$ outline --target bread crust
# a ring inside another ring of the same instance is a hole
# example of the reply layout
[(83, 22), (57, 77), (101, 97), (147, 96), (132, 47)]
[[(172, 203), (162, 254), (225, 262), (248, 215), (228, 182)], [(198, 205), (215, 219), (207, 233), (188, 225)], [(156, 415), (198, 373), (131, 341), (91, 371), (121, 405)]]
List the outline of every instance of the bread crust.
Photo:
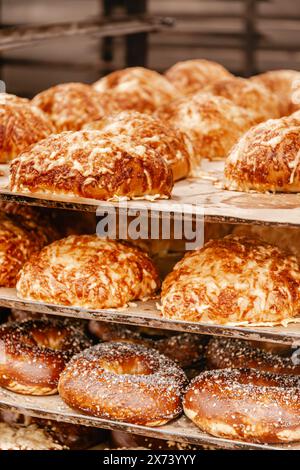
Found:
[(294, 193), (300, 191), (300, 120), (289, 118), (282, 118), (264, 122), (252, 128), (240, 138), (227, 157), (225, 165), (225, 188), (233, 190), (248, 191), (253, 190), (259, 192), (279, 192)]
[(172, 102), (158, 109), (156, 114), (159, 118), (175, 128), (187, 134), (194, 146), (195, 158), (191, 161), (192, 173), (196, 172), (200, 165), (202, 157), (212, 160), (224, 159), (232, 147), (241, 135), (251, 127), (255, 121), (252, 113), (236, 105), (231, 101), (222, 97), (200, 92), (192, 97), (186, 97)]
[(72, 130), (73, 131), (80, 130), (84, 124), (103, 117), (106, 113), (114, 111), (113, 103), (110, 98), (104, 94), (99, 94), (94, 88), (87, 84), (70, 82), (57, 85), (43, 91), (36, 95), (32, 100), (32, 104), (38, 107), (46, 114), (52, 122), (57, 132)]
[(277, 96), (279, 103), (281, 116), (289, 115), (295, 111), (299, 109), (299, 104), (295, 103), (293, 99), (293, 87), (295, 82), (299, 83), (300, 79), (300, 72), (293, 70), (273, 70), (251, 77), (251, 80), (257, 83), (261, 83)]
[(45, 114), (37, 108), (26, 103), (21, 98), (4, 96), (0, 97), (0, 163), (6, 163), (12, 160), (16, 157), (28, 147), (50, 135), (55, 130), (51, 122)]
[(273, 374), (252, 369), (224, 369), (205, 372), (201, 374), (190, 383), (184, 398), (183, 403), (185, 414), (203, 431), (218, 437), (254, 442), (267, 443), (286, 443), (298, 441), (300, 433), (300, 382), (298, 377)]
[(203, 248), (187, 253), (163, 282), (161, 299), (162, 305), (162, 314), (166, 318), (215, 324), (268, 324), (281, 323), (286, 320), (295, 318), (299, 315), (300, 301), (299, 289), (300, 281), (300, 273), (299, 264), (296, 258), (282, 251), (278, 248), (256, 240), (243, 237), (228, 236), (222, 239), (213, 240), (205, 244)]
[(20, 298), (55, 304), (67, 305), (92, 309), (99, 309), (125, 307), (132, 300), (145, 298), (153, 296), (159, 287), (160, 283), (157, 271), (147, 254), (136, 248), (111, 240), (102, 239), (95, 235), (72, 235), (66, 238), (59, 240), (44, 248), (26, 263), (19, 275), (17, 286), (17, 293)]
[(126, 141), (131, 140), (137, 145), (144, 145), (154, 150), (167, 162), (168, 166), (172, 169), (174, 181), (184, 178), (188, 175), (190, 167), (189, 161), (194, 157), (192, 145), (187, 136), (179, 131), (176, 131), (157, 118), (134, 111), (123, 111), (123, 112), (109, 116), (100, 120), (95, 121), (85, 126), (85, 129), (92, 130), (100, 130), (109, 135), (118, 136)]
[(205, 91), (217, 96), (222, 96), (232, 101), (237, 105), (254, 113), (254, 119), (257, 123), (262, 122), (268, 119), (280, 118), (279, 102), (277, 96), (261, 83), (256, 82), (238, 77), (230, 77), (215, 82), (211, 85), (205, 88)]
[(0, 368), (0, 385), (17, 393), (28, 395), (51, 395), (57, 393), (58, 380), (62, 371), (72, 356), (91, 345), (91, 341), (84, 335), (82, 331), (69, 322), (40, 319), (5, 324), (0, 327), (0, 345), (1, 349)]
[(69, 406), (84, 413), (102, 418), (149, 426), (160, 426), (173, 419), (181, 413), (181, 398), (183, 387), (186, 382), (186, 377), (183, 371), (172, 361), (154, 350), (140, 345), (118, 342), (103, 343), (88, 349), (74, 357), (61, 375), (59, 383), (59, 392), (61, 397)]
[(281, 355), (264, 350), (254, 342), (245, 341), (237, 339), (215, 337), (210, 340), (207, 346), (205, 355), (206, 357), (206, 363), (209, 369), (237, 369), (245, 367), (257, 370), (287, 375), (300, 375), (300, 365), (294, 364), (292, 360), (292, 350), (290, 350), (290, 354), (286, 356)]
[(197, 59), (193, 60), (189, 60), (178, 62), (168, 69), (165, 73), (166, 78), (182, 93), (187, 94), (196, 93), (212, 83), (223, 78), (233, 77), (233, 75), (220, 64), (215, 62), (203, 59)]
[(40, 192), (50, 194), (67, 194), (96, 199), (105, 200), (124, 196), (128, 198), (148, 196), (162, 197), (169, 197), (173, 185), (172, 172), (165, 162), (157, 152), (149, 148), (124, 141), (116, 136), (106, 136), (102, 131), (79, 131), (77, 132), (66, 132), (52, 136), (31, 147), (17, 158), (10, 167), (10, 187), (12, 191), (31, 192), (31, 193)]
[(140, 67), (132, 67), (116, 71), (109, 74), (94, 83), (94, 89), (101, 93), (106, 93), (119, 111), (126, 110), (135, 110), (144, 113), (152, 113), (160, 106), (178, 97), (181, 93), (162, 75), (155, 71)]

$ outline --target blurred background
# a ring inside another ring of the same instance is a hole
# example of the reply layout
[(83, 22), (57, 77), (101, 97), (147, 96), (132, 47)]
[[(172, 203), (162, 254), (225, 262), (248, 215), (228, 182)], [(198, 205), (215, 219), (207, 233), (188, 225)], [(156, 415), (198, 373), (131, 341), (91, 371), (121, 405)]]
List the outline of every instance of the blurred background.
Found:
[(89, 35), (61, 37), (1, 51), (1, 79), (6, 82), (8, 92), (29, 96), (56, 83), (67, 81), (77, 81), (92, 82), (107, 72), (130, 65), (145, 65), (161, 72), (177, 61), (193, 58), (206, 58), (220, 62), (236, 74), (247, 76), (270, 69), (279, 68), (289, 68), (300, 69), (300, 1), (295, 0), (98, 0), (0, 0), (0, 14), (2, 33), (6, 28), (21, 25), (37, 25), (42, 24), (105, 19), (109, 20), (127, 15), (148, 15), (156, 17), (172, 17), (175, 21), (175, 25), (154, 33), (142, 33), (123, 36), (100, 38)]

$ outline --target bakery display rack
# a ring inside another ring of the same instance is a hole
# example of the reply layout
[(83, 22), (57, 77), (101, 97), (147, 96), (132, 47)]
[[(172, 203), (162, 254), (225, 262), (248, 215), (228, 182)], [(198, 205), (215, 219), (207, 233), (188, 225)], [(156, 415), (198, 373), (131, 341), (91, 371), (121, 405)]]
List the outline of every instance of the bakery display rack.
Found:
[[(204, 161), (199, 178), (188, 178), (175, 184), (171, 199), (119, 201), (101, 201), (70, 196), (22, 193), (10, 192), (8, 185), (8, 165), (0, 165), (0, 200), (25, 205), (99, 213), (103, 213), (113, 208), (120, 209), (151, 210), (153, 216), (158, 215), (182, 213), (184, 217), (192, 218), (200, 214), (206, 222), (225, 223), (259, 224), (278, 226), (300, 227), (300, 194), (266, 194), (233, 192), (224, 189), (223, 172), (223, 163)], [(134, 302), (124, 309), (91, 310), (22, 300), (17, 297), (15, 288), (0, 288), (0, 306), (59, 316), (102, 321), (200, 334), (221, 336), (286, 344), (296, 347), (300, 346), (300, 323), (291, 323), (287, 325), (265, 326), (239, 325), (216, 325), (164, 319), (157, 305), (158, 299)], [(88, 416), (73, 410), (64, 403), (59, 396), (25, 396), (0, 388), (0, 408), (12, 410), (27, 415), (59, 421), (114, 430), (119, 430), (150, 437), (196, 445), (209, 445), (216, 448), (231, 449), (271, 450), (300, 450), (300, 443), (273, 445), (218, 438), (203, 432), (184, 416), (178, 418), (163, 426), (154, 428)], [(167, 18), (156, 18), (145, 15), (127, 17), (121, 18), (109, 18), (97, 20), (52, 24), (29, 25), (0, 29), (0, 52), (40, 43), (50, 39), (86, 35), (96, 38), (110, 38), (114, 36), (131, 36), (136, 34), (156, 32), (171, 25), (172, 21)]]

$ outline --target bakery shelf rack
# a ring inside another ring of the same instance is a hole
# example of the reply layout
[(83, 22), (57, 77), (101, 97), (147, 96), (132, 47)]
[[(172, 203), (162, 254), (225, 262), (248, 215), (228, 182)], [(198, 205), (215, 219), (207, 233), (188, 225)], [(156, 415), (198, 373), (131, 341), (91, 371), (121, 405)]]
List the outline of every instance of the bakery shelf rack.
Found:
[(77, 412), (71, 409), (61, 400), (59, 396), (37, 397), (22, 396), (0, 388), (0, 407), (6, 408), (32, 416), (59, 421), (114, 430), (118, 430), (171, 441), (187, 443), (197, 445), (206, 444), (227, 449), (254, 450), (300, 450), (300, 443), (289, 445), (273, 445), (261, 444), (238, 441), (214, 437), (200, 431), (193, 423), (183, 416), (163, 426), (154, 428), (92, 417)]
[(143, 33), (158, 32), (163, 28), (171, 25), (172, 21), (168, 18), (157, 18), (149, 16), (135, 16), (126, 16), (118, 18), (84, 21), (47, 24), (42, 24), (11, 27), (0, 29), (0, 52), (2, 52), (41, 43), (42, 41), (73, 36), (91, 36), (95, 38), (105, 38), (114, 36), (122, 36)]
[[(203, 161), (201, 178), (190, 178), (177, 182), (174, 187), (171, 200), (159, 199), (154, 201), (146, 200), (125, 201), (127, 209), (144, 210), (150, 210), (154, 213), (179, 213), (186, 217), (193, 217), (198, 213), (204, 215), (205, 221), (216, 222), (265, 224), (296, 227), (300, 225), (300, 194), (278, 194), (246, 193), (230, 191), (223, 189), (223, 162), (213, 162)], [(0, 200), (36, 206), (92, 212), (103, 211), (109, 211), (111, 207), (122, 208), (122, 202), (108, 202), (69, 196), (21, 193), (10, 192), (8, 188), (8, 166), (2, 165), (0, 169), (3, 175), (0, 179)]]
[(257, 327), (249, 325), (239, 326), (216, 325), (164, 319), (160, 314), (156, 300), (142, 301), (138, 301), (131, 304), (126, 309), (113, 309), (91, 310), (74, 307), (47, 304), (39, 302), (29, 301), (18, 299), (15, 288), (0, 288), (0, 306), (8, 308), (12, 308), (51, 315), (61, 316), (89, 320), (95, 320), (134, 325), (142, 327), (156, 328), (200, 334), (223, 336), (234, 338), (289, 344), (295, 347), (300, 346), (300, 323), (291, 323), (286, 326), (259, 326)]

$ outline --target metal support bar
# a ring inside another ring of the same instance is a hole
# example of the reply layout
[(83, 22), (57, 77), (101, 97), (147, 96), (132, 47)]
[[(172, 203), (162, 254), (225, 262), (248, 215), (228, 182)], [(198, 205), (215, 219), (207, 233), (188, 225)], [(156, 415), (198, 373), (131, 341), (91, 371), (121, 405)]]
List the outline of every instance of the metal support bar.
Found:
[(131, 18), (127, 16), (124, 18), (96, 21), (84, 21), (67, 23), (34, 25), (30, 26), (21, 26), (10, 28), (0, 30), (0, 52), (12, 49), (23, 47), (37, 43), (38, 44), (42, 41), (63, 37), (71, 37), (77, 35), (90, 35), (98, 38), (102, 37), (117, 36), (140, 33), (155, 32), (166, 26), (170, 25), (162, 18), (144, 17), (136, 18), (138, 17)]

